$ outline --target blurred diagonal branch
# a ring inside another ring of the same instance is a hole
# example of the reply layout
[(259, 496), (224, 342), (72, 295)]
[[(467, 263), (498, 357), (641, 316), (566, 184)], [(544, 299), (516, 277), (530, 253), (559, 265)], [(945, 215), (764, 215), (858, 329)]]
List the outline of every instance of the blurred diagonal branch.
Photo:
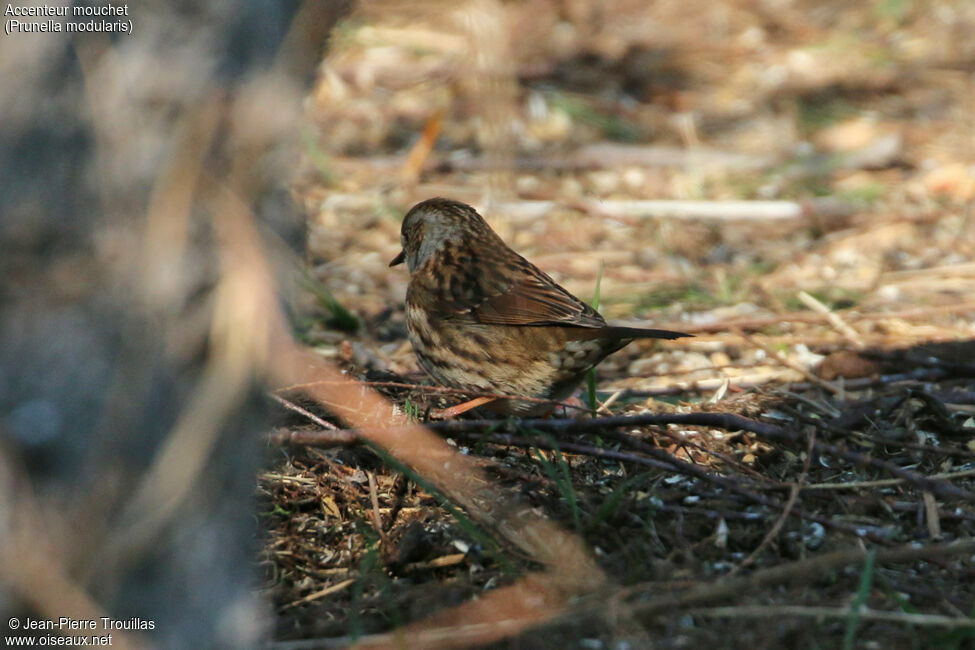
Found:
[[(526, 507), (510, 503), (471, 459), (463, 456), (422, 425), (411, 424), (390, 402), (368, 387), (344, 375), (312, 351), (296, 344), (274, 299), (274, 285), (253, 224), (243, 207), (228, 198), (220, 223), (230, 274), (228, 297), (238, 310), (243, 309), (252, 325), (246, 333), (215, 328), (228, 364), (262, 368), (271, 382), (280, 385), (303, 384), (306, 395), (324, 404), (340, 406), (340, 418), (356, 427), (361, 436), (381, 446), (432, 483), (480, 523), (545, 566), (549, 570), (436, 617), (433, 621), (421, 622), (393, 633), (396, 639), (415, 634), (429, 647), (454, 647), (480, 640), (503, 638), (558, 614), (570, 597), (602, 587), (607, 580), (579, 539)], [(458, 626), (468, 632), (443, 631)], [(246, 289), (246, 296), (232, 288)]]

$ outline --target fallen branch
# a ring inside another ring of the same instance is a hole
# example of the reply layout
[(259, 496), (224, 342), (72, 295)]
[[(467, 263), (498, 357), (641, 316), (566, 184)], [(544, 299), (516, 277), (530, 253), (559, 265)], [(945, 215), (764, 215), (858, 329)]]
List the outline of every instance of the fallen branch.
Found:
[(837, 314), (831, 309), (820, 301), (805, 291), (799, 291), (797, 295), (800, 300), (809, 308), (815, 312), (824, 315), (828, 320), (830, 324), (858, 349), (863, 349), (865, 345), (859, 334)]
[(346, 446), (360, 443), (363, 439), (358, 432), (351, 430), (304, 431), (300, 430), (280, 429), (269, 435), (269, 443), (280, 446), (294, 445), (298, 446), (325, 447)]
[[(847, 620), (854, 612), (849, 608), (836, 608), (826, 607), (781, 605), (777, 606), (763, 605), (759, 606), (738, 606), (690, 609), (687, 614), (709, 618), (765, 618), (808, 617), (818, 619), (830, 619)], [(970, 618), (918, 613), (873, 610), (864, 608), (856, 611), (856, 615), (860, 620), (889, 622), (910, 626), (914, 625), (953, 628), (975, 628), (975, 619)]]
[(657, 469), (669, 471), (672, 467), (669, 463), (652, 459), (645, 456), (616, 450), (569, 442), (555, 442), (542, 439), (532, 439), (515, 437), (509, 434), (497, 433), (484, 434), (472, 433), (463, 435), (465, 440), (525, 448), (535, 448), (564, 451), (607, 460), (614, 460), (643, 465)]
[[(724, 580), (713, 584), (696, 587), (676, 596), (656, 598), (646, 602), (637, 602), (632, 605), (636, 613), (646, 616), (666, 615), (671, 616), (678, 610), (726, 598), (739, 598), (748, 591), (764, 585), (783, 583), (802, 579), (809, 580), (818, 579), (830, 572), (850, 564), (861, 563), (866, 559), (868, 550), (856, 548), (826, 554), (780, 566), (757, 571), (747, 577)], [(952, 556), (969, 554), (975, 552), (975, 539), (967, 539), (947, 544), (940, 544), (918, 547), (911, 545), (874, 551), (876, 564), (927, 560), (942, 560)], [(633, 585), (623, 590), (619, 596), (628, 595), (651, 594), (659, 591), (659, 587), (651, 583), (646, 585)]]
[(339, 427), (319, 417), (313, 413), (289, 400), (272, 393), (270, 397), (286, 409), (290, 410), (303, 416), (318, 425), (327, 430), (335, 431), (339, 430)]
[(584, 203), (587, 212), (604, 217), (617, 218), (645, 218), (722, 221), (794, 221), (810, 215), (846, 216), (856, 211), (851, 205), (831, 198), (822, 198), (803, 202), (779, 200), (727, 200), (717, 201), (695, 200), (589, 200)]
[[(635, 427), (670, 424), (712, 427), (732, 431), (745, 430), (773, 440), (800, 441), (800, 434), (776, 425), (728, 413), (699, 413), (665, 414), (651, 413), (628, 416), (618, 416), (583, 419), (472, 420), (458, 420), (427, 423), (427, 428), (442, 434), (480, 433), (510, 430), (514, 427), (522, 429), (532, 429), (544, 432), (566, 434), (598, 431), (604, 435), (609, 430), (624, 427)], [(942, 480), (933, 479), (872, 456), (853, 451), (846, 448), (816, 440), (814, 444), (815, 451), (836, 456), (859, 466), (876, 468), (931, 492), (942, 498), (957, 498), (975, 503), (975, 494)], [(314, 431), (302, 435), (305, 445), (316, 445)], [(659, 450), (648, 445), (640, 451)], [(328, 444), (333, 444), (330, 437), (324, 436)], [(399, 434), (396, 428), (391, 428), (393, 435)]]
[[(907, 482), (903, 479), (895, 478), (893, 479), (884, 479), (868, 481), (834, 482), (828, 483), (808, 484), (803, 487), (803, 491), (816, 490), (845, 490), (884, 487), (889, 487)], [(955, 472), (942, 472), (929, 476), (933, 479), (944, 480), (952, 480), (971, 476), (975, 475), (975, 469), (968, 469)]]
[[(515, 396), (498, 393), (486, 392), (473, 392), (455, 388), (425, 384), (390, 381), (358, 381), (360, 385), (378, 388), (399, 388), (439, 394), (451, 395), (468, 398), (474, 398), (483, 397), (497, 399), (510, 399), (515, 398), (522, 401), (548, 405), (554, 407), (561, 407), (588, 413), (590, 408), (555, 400), (525, 396)], [(274, 393), (287, 393), (305, 390), (323, 386), (336, 385), (341, 382), (326, 380), (293, 384), (276, 389)], [(281, 404), (304, 415), (309, 413)], [(273, 398), (280, 402), (285, 402), (275, 394), (271, 394)], [(319, 424), (317, 420), (312, 420)], [(332, 425), (322, 425), (327, 427)]]
[[(693, 149), (655, 145), (650, 146), (614, 143), (594, 143), (560, 156), (522, 157), (504, 163), (520, 170), (565, 170), (612, 169), (627, 166), (666, 168), (682, 168), (689, 167), (719, 170), (725, 169), (746, 170), (764, 169), (776, 164), (777, 160), (774, 156), (763, 156), (699, 147)], [(499, 168), (499, 161), (487, 156), (443, 160), (442, 166), (460, 171), (481, 171)]]
[[(754, 388), (769, 384), (775, 379), (775, 375), (769, 375), (767, 380), (757, 381), (742, 381), (737, 377), (719, 377), (689, 382), (677, 382), (671, 385), (647, 389), (623, 389), (617, 399), (640, 398), (715, 391), (727, 380), (731, 386), (742, 389)], [(909, 372), (850, 379), (846, 379), (843, 384), (846, 391), (860, 390), (874, 386), (888, 386), (893, 383), (908, 381), (936, 381), (945, 377), (947, 373), (943, 370), (934, 368), (919, 368)], [(810, 382), (795, 382), (786, 384), (789, 390), (797, 392), (818, 387)]]

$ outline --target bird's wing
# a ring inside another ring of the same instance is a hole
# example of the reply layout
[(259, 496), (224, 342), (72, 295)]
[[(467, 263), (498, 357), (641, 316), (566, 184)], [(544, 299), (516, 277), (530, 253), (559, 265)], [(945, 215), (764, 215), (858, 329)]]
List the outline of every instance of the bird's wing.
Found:
[(604, 319), (594, 310), (554, 282), (550, 277), (526, 260), (519, 256), (515, 259), (506, 259), (497, 272), (489, 276), (477, 277), (467, 274), (456, 280), (448, 281), (448, 290), (441, 292), (436, 308), (442, 317), (466, 320), (487, 324), (532, 326), (557, 325), (590, 328), (602, 328), (606, 326)]

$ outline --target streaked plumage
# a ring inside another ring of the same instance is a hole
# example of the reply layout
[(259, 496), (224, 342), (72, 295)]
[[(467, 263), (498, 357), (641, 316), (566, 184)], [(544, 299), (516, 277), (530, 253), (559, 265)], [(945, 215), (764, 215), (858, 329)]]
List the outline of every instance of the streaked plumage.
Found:
[[(636, 338), (673, 339), (689, 335), (677, 332), (609, 326), (600, 314), (565, 290), (539, 269), (507, 246), (472, 207), (456, 201), (436, 197), (415, 205), (404, 218), (401, 237), (403, 250), (390, 265), (406, 262), (411, 275), (406, 298), (408, 334), (421, 366), (440, 384), (473, 392), (488, 392), (562, 400), (574, 390), (589, 369)], [(541, 404), (514, 400), (493, 403), (495, 410), (518, 415), (532, 415), (547, 409)]]

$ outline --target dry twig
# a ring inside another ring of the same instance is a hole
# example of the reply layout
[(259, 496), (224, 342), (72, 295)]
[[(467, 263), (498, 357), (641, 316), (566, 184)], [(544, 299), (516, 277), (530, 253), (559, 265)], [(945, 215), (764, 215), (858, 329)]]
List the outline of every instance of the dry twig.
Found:
[[(699, 413), (663, 414), (650, 413), (631, 416), (619, 416), (585, 419), (530, 419), (517, 422), (517, 426), (526, 429), (534, 429), (545, 432), (565, 434), (598, 431), (602, 433), (618, 428), (673, 424), (692, 425), (720, 428), (731, 431), (749, 431), (773, 440), (798, 441), (800, 434), (779, 426), (728, 413)], [(942, 480), (922, 475), (881, 459), (817, 440), (813, 443), (817, 452), (830, 454), (860, 466), (876, 468), (930, 491), (943, 498), (957, 498), (975, 503), (975, 494)], [(430, 430), (449, 435), (453, 434), (498, 431), (511, 426), (512, 422), (501, 420), (455, 420), (427, 424)], [(305, 444), (314, 444), (317, 436), (313, 431), (302, 435)], [(404, 435), (405, 431), (394, 427), (393, 435)], [(656, 452), (661, 451), (654, 447), (646, 446)]]

